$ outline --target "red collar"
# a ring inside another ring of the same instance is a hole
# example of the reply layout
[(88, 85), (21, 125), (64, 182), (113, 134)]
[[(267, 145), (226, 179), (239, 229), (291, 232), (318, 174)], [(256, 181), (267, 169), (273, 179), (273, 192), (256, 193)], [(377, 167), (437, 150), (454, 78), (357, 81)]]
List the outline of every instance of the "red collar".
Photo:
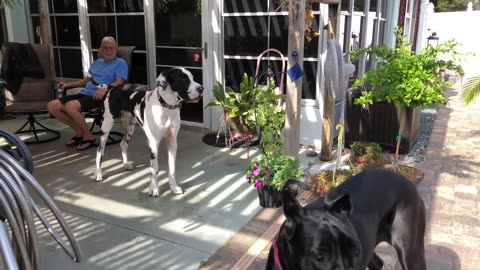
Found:
[(274, 240), (272, 244), (273, 248), (274, 256), (274, 261), (276, 266), (278, 270), (283, 270), (283, 268), (281, 264), (281, 262), (279, 258), (279, 255), (277, 243), (278, 234), (277, 236)]

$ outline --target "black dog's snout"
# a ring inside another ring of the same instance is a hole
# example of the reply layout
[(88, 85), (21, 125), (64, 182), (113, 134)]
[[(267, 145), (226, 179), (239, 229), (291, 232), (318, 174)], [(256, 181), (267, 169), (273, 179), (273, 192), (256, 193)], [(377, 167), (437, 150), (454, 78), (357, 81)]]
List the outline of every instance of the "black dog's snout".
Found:
[(204, 90), (205, 89), (201, 86), (198, 86), (200, 87), (196, 87), (198, 88), (196, 89), (198, 93), (202, 94)]

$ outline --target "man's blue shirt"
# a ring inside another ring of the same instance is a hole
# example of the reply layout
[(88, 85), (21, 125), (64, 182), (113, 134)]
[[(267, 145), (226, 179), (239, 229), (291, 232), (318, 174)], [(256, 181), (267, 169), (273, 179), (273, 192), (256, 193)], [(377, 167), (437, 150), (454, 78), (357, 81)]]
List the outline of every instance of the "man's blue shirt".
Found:
[[(117, 57), (113, 60), (109, 62), (104, 62), (104, 59), (98, 59), (92, 63), (89, 69), (89, 73), (92, 77), (85, 87), (80, 93), (91, 96), (97, 91), (98, 84), (109, 84), (113, 83), (119, 77), (127, 81), (128, 68), (127, 64), (125, 60)], [(96, 85), (91, 81), (95, 81), (97, 85)]]

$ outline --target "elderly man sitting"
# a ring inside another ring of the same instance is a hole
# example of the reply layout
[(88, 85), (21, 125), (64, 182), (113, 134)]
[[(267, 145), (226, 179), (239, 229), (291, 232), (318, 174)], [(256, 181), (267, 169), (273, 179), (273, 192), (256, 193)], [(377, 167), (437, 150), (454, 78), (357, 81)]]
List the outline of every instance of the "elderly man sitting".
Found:
[(108, 89), (98, 88), (99, 84), (106, 84), (112, 87), (123, 84), (127, 80), (128, 68), (127, 64), (124, 59), (116, 57), (117, 51), (117, 43), (113, 37), (107, 36), (102, 39), (100, 49), (104, 58), (98, 59), (92, 63), (88, 71), (90, 76), (80, 80), (68, 83), (60, 82), (57, 86), (62, 89), (66, 89), (76, 87), (84, 87), (79, 94), (71, 95), (50, 101), (47, 107), (49, 112), (56, 118), (67, 125), (74, 130), (75, 134), (70, 140), (66, 142), (66, 146), (76, 146), (78, 150), (86, 150), (93, 144), (95, 140), (86, 123), (84, 115), (81, 113), (101, 106), (103, 97)]

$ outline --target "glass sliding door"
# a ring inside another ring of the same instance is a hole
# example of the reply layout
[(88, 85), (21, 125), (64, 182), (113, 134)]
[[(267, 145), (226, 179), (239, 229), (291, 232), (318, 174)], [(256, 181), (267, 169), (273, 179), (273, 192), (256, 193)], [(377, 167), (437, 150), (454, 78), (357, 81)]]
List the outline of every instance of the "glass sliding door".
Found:
[[(155, 16), (155, 28), (156, 68), (157, 76), (163, 71), (172, 67), (183, 67), (191, 72), (198, 83), (203, 84), (203, 59), (207, 46), (202, 40), (202, 5), (201, 0), (177, 0), (173, 1), (154, 1)], [(187, 103), (182, 105), (181, 114), (182, 121), (186, 121), (192, 123), (203, 123), (203, 102), (202, 100), (197, 103)]]

